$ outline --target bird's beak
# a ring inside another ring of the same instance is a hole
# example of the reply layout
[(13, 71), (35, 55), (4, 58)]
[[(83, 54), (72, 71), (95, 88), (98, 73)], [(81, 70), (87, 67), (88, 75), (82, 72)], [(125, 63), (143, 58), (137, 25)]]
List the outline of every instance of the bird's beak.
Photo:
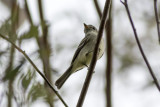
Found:
[(86, 29), (88, 28), (87, 24), (84, 23), (85, 30)]

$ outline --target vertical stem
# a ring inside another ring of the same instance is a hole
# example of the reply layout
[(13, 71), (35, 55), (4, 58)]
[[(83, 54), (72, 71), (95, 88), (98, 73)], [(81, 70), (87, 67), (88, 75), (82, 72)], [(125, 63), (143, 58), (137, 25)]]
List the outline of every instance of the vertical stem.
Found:
[[(12, 2), (12, 6), (11, 19), (11, 30), (9, 31), (9, 35), (10, 39), (12, 39), (15, 43), (16, 37), (16, 33), (18, 22), (18, 18), (19, 6), (15, 3), (17, 3), (16, 0), (15, 0)], [(10, 51), (9, 64), (6, 70), (6, 73), (12, 72), (13, 65), (14, 61), (14, 56), (15, 50), (13, 46), (11, 45)], [(12, 85), (13, 81), (11, 80), (10, 79), (8, 83), (8, 87), (9, 91), (8, 89), (9, 93), (8, 91), (8, 97), (7, 95), (8, 99), (8, 107), (12, 107), (12, 103), (13, 89)]]
[(44, 72), (47, 77), (49, 80), (50, 82), (51, 80), (51, 79), (50, 76), (51, 78), (50, 71), (50, 66), (49, 62), (50, 52), (49, 44), (47, 39), (48, 35), (48, 27), (45, 22), (44, 19), (43, 11), (42, 8), (43, 8), (42, 5), (42, 0), (38, 0), (39, 11), (41, 22), (42, 34), (42, 38), (38, 38), (40, 39), (38, 41), (41, 53), (42, 63), (43, 61)]
[[(105, 30), (106, 42), (107, 40), (106, 45), (107, 49), (106, 50), (106, 57), (107, 55), (106, 60), (107, 64), (106, 65), (106, 73), (105, 71), (106, 75), (106, 79), (105, 77), (106, 81), (105, 95), (106, 97), (106, 105), (107, 107), (111, 107), (112, 105), (112, 94), (111, 90), (112, 86), (111, 88), (112, 84), (112, 13), (111, 15), (112, 11), (111, 13), (112, 9), (112, 3), (111, 3), (109, 15), (109, 17), (106, 23), (105, 28)], [(96, 8), (96, 10), (98, 14), (100, 19), (101, 19), (102, 14), (100, 10), (100, 7), (97, 0), (94, 0), (94, 4)]]
[[(49, 43), (47, 39), (49, 38), (47, 38), (48, 36), (48, 27), (45, 22), (43, 11), (43, 9), (42, 0), (38, 0), (39, 13), (41, 22), (42, 34), (42, 38), (39, 38), (38, 42), (39, 44), (40, 49), (40, 53), (43, 65), (45, 77), (46, 76), (50, 82), (52, 81), (51, 78), (50, 61), (50, 50), (51, 52), (50, 48)], [(51, 89), (48, 87), (47, 86), (48, 98), (48, 102), (50, 106), (50, 107), (54, 107), (53, 101), (54, 95), (55, 94), (49, 94), (51, 93)]]
[(112, 84), (112, 3), (111, 3), (109, 15), (109, 19), (107, 20), (106, 27), (106, 40), (107, 38), (106, 42), (107, 40), (106, 47), (107, 45), (107, 50), (106, 54), (107, 58), (106, 61), (107, 59), (106, 75), (106, 95), (107, 103), (107, 107), (112, 107), (112, 99), (111, 95), (112, 97), (112, 91), (111, 93), (112, 87), (111, 88)]
[(8, 85), (10, 86), (8, 86), (9, 90), (8, 97), (8, 107), (12, 107), (12, 94), (13, 96), (12, 90), (13, 92), (12, 86), (12, 82), (10, 80)]

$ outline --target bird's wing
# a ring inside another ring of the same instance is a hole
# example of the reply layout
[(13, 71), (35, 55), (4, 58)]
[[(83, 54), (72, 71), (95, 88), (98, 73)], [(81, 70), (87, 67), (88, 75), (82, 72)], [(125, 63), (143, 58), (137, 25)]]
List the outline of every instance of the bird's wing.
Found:
[(85, 37), (80, 43), (77, 50), (76, 51), (73, 57), (71, 64), (74, 62), (81, 50), (84, 46), (88, 43), (89, 39), (88, 37)]

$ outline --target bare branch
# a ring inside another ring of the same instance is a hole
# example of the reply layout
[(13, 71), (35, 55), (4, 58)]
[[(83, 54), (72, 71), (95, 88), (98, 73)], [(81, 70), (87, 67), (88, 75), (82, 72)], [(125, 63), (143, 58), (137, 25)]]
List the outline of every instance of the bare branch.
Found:
[(105, 5), (103, 12), (102, 19), (101, 17), (101, 22), (99, 28), (98, 34), (97, 36), (97, 40), (94, 51), (91, 63), (89, 67), (89, 70), (86, 77), (81, 93), (77, 104), (77, 107), (82, 107), (87, 91), (91, 80), (94, 69), (96, 64), (98, 51), (99, 46), (102, 36), (104, 27), (108, 13), (109, 8), (110, 6), (111, 0), (106, 0)]
[(33, 25), (32, 17), (31, 16), (28, 6), (27, 0), (25, 0), (25, 7), (28, 18), (31, 25)]
[(107, 92), (106, 93), (107, 103), (107, 107), (112, 107), (112, 89), (111, 91), (112, 87), (111, 88), (112, 84), (112, 2), (111, 4), (109, 13), (109, 17), (106, 23), (106, 28), (105, 26), (106, 30), (106, 34), (107, 44), (106, 43), (107, 50), (106, 54), (107, 58), (106, 57), (107, 61), (106, 74), (106, 88)]
[(159, 20), (157, 8), (157, 0), (154, 0), (154, 6), (155, 16), (157, 25), (157, 29), (159, 41), (160, 44), (160, 33)]
[(102, 17), (102, 13), (99, 5), (97, 0), (94, 0), (94, 4), (96, 8), (97, 13), (98, 13), (100, 19)]
[(48, 40), (47, 39), (48, 27), (45, 22), (43, 11), (42, 6), (43, 8), (42, 4), (42, 0), (38, 0), (39, 16), (40, 14), (41, 25), (43, 36), (44, 41)]
[(26, 51), (24, 51), (18, 47), (18, 46), (13, 43), (15, 42), (13, 42), (9, 39), (3, 35), (1, 33), (0, 35), (1, 37), (7, 41), (12, 44), (13, 47), (17, 49), (20, 53), (22, 53), (25, 57), (35, 69), (41, 76), (52, 90), (58, 97), (62, 102), (65, 106), (65, 107), (69, 107), (68, 106), (60, 95), (54, 88), (48, 80), (41, 72), (29, 57), (25, 52)]
[[(44, 1), (40, 0), (37, 0), (38, 4), (39, 14), (41, 26), (42, 32), (42, 37), (38, 37), (40, 38), (38, 39), (37, 40), (40, 50), (40, 55), (43, 65), (43, 71), (45, 75), (52, 84), (51, 72), (50, 61), (50, 59), (49, 61), (50, 57), (51, 50), (50, 45), (48, 39), (48, 25), (46, 23), (43, 10), (43, 4), (42, 2)], [(50, 107), (53, 107), (54, 103), (53, 102), (54, 95), (51, 95), (50, 92), (50, 88), (47, 88), (47, 93), (48, 91), (47, 95), (49, 99), (48, 102), (48, 103)]]
[(119, 1), (124, 5), (125, 5), (125, 1), (124, 3), (122, 0)]
[[(44, 18), (42, 6), (42, 0), (38, 0), (39, 11), (41, 22), (45, 22), (44, 21)], [(42, 23), (42, 24), (43, 24), (44, 23)]]
[[(106, 49), (107, 47), (106, 52), (106, 57), (107, 55), (106, 60), (107, 61), (106, 68), (106, 79), (105, 77), (106, 81), (106, 84), (105, 91), (107, 103), (107, 105), (106, 103), (107, 107), (111, 107), (112, 105), (112, 100), (111, 102), (112, 98), (111, 99), (112, 95), (112, 91), (111, 93), (112, 88), (111, 90), (112, 86), (111, 88), (112, 84), (112, 11), (111, 13), (112, 9), (112, 3), (111, 3), (109, 15), (109, 17), (106, 23), (105, 28), (105, 30), (106, 42), (107, 40), (106, 45)], [(100, 10), (100, 7), (97, 0), (94, 0), (94, 2), (97, 13), (98, 14), (100, 19), (101, 19), (101, 14), (102, 14)]]
[(136, 29), (135, 27), (131, 16), (130, 13), (128, 6), (127, 0), (126, 0), (123, 2), (121, 1), (125, 7), (127, 12), (127, 14), (129, 18), (129, 20), (131, 24), (135, 37), (137, 43), (140, 51), (146, 64), (153, 79), (155, 84), (157, 87), (160, 92), (160, 87), (157, 79), (148, 61), (145, 55), (145, 53), (144, 53), (141, 45), (137, 34)]

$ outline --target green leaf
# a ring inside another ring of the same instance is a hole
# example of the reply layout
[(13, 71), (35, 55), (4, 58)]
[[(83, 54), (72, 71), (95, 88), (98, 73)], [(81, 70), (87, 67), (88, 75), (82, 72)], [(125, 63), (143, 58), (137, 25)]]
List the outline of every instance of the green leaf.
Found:
[(27, 96), (28, 101), (34, 102), (35, 101), (39, 98), (44, 98), (44, 100), (47, 96), (47, 92), (43, 84), (42, 84), (38, 82), (39, 83), (34, 84), (29, 92), (28, 97)]
[(6, 73), (4, 77), (3, 78), (4, 81), (9, 80), (14, 81), (15, 78), (20, 70), (20, 69), (24, 63), (25, 61), (25, 59), (23, 58), (18, 66), (13, 69), (9, 68), (6, 68), (8, 69), (4, 72)]
[(27, 32), (20, 36), (19, 41), (21, 44), (22, 40), (30, 39), (34, 37), (37, 37), (38, 35), (38, 26), (31, 26), (28, 32)]
[(21, 84), (24, 90), (25, 91), (26, 91), (31, 82), (31, 81), (35, 75), (35, 72), (34, 72), (29, 69), (27, 74), (22, 76), (22, 79)]
[(8, 19), (6, 20), (5, 21), (1, 26), (0, 29), (0, 33), (4, 35), (9, 35), (9, 33), (11, 30), (11, 26), (10, 19)]

